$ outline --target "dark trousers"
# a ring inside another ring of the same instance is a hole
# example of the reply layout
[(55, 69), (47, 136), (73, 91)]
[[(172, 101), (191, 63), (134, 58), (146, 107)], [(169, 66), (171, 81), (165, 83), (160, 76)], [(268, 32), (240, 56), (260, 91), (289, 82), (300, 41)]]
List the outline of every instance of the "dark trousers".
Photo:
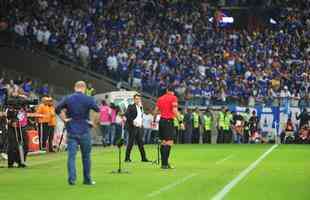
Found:
[(224, 130), (221, 128), (218, 129), (217, 143), (221, 144), (226, 143), (231, 143), (232, 139), (232, 135), (230, 130)]
[(186, 131), (179, 129), (177, 133), (177, 143), (180, 144), (184, 144), (184, 132)]
[(179, 143), (179, 134), (180, 132), (178, 127), (174, 127), (175, 129), (175, 131), (176, 135), (175, 133), (174, 143)]
[(7, 130), (5, 128), (1, 128), (2, 133), (1, 131), (0, 136), (0, 153), (8, 152), (7, 151), (7, 142), (8, 144), (7, 139), (8, 139), (7, 136)]
[(185, 144), (189, 144), (192, 143), (192, 130), (191, 129), (187, 129), (184, 131), (183, 140)]
[(40, 148), (44, 149), (46, 148), (46, 144), (48, 139), (49, 133), (49, 128), (48, 123), (43, 123), (38, 126), (40, 126), (39, 128), (40, 132), (39, 135), (40, 145), (41, 143)]
[(130, 127), (128, 130), (129, 135), (128, 140), (128, 142), (126, 150), (126, 160), (130, 160), (130, 156), (132, 148), (136, 140), (141, 156), (141, 159), (144, 160), (146, 160), (146, 154), (144, 149), (143, 140), (143, 130), (142, 128), (134, 127)]
[(8, 166), (13, 166), (14, 163), (17, 163), (18, 165), (22, 164), (21, 162), (17, 139), (18, 139), (19, 142), (23, 141), (23, 145), (24, 161), (26, 161), (26, 159), (28, 151), (28, 141), (25, 129), (23, 127), (22, 130), (22, 138), (20, 137), (19, 128), (17, 128), (17, 138), (16, 135), (15, 130), (13, 127), (9, 127), (8, 132)]
[(247, 143), (245, 144), (249, 143), (249, 130), (244, 130), (243, 139), (243, 143)]
[(52, 126), (48, 126), (48, 148), (49, 152), (53, 152), (54, 151), (53, 149), (53, 145), (54, 131), (54, 127)]
[(223, 132), (224, 138), (223, 136), (224, 140), (224, 143), (227, 144), (232, 143), (232, 134), (230, 130), (224, 130)]
[(211, 130), (205, 130), (203, 136), (203, 143), (206, 143), (211, 144)]
[(194, 128), (193, 130), (192, 139), (192, 143), (197, 144), (199, 143), (200, 133), (200, 132), (199, 128)]

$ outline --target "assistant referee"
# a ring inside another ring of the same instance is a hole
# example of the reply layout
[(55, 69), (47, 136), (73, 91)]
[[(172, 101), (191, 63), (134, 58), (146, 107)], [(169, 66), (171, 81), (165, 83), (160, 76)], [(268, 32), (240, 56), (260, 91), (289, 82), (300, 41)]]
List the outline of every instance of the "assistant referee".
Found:
[(165, 94), (163, 95), (157, 100), (155, 113), (159, 112), (161, 117), (160, 116), (159, 127), (159, 139), (162, 141), (161, 144), (160, 150), (161, 154), (161, 161), (162, 165), (161, 168), (164, 169), (173, 169), (173, 168), (169, 163), (169, 159), (171, 148), (173, 144), (173, 140), (175, 136), (175, 129), (173, 125), (173, 120), (175, 117), (178, 111), (178, 102), (177, 98), (174, 94), (171, 87), (168, 87)]

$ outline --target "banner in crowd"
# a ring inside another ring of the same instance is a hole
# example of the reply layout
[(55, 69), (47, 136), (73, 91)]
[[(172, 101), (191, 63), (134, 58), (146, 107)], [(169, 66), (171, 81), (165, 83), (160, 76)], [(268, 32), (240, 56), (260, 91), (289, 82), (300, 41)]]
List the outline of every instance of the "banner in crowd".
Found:
[[(282, 108), (276, 107), (266, 107), (259, 106), (255, 107), (249, 108), (252, 115), (252, 111), (256, 111), (256, 114), (260, 120), (260, 127), (265, 129), (265, 130), (269, 132), (270, 131), (276, 130), (277, 134), (280, 134), (285, 128), (285, 124), (290, 117), (295, 127), (298, 127), (299, 121), (296, 117), (301, 111), (300, 108), (294, 107), (280, 107)], [(232, 106), (228, 108), (232, 111), (239, 112), (241, 113), (246, 111), (246, 107)]]

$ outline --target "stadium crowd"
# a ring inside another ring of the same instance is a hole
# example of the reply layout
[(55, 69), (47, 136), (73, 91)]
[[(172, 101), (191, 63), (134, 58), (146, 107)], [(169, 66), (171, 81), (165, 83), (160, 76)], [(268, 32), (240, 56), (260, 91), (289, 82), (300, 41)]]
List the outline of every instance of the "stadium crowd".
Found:
[[(108, 75), (118, 81), (128, 82), (135, 87), (156, 96), (162, 93), (168, 84), (173, 84), (177, 95), (184, 101), (191, 105), (206, 105), (220, 103), (239, 103), (250, 106), (263, 103), (268, 106), (277, 106), (289, 102), (294, 106), (305, 107), (309, 105), (310, 63), (310, 47), (309, 43), (310, 21), (307, 17), (310, 9), (309, 1), (304, 0), (292, 7), (283, 6), (279, 13), (276, 24), (270, 25), (261, 30), (238, 30), (221, 28), (216, 25), (221, 15), (221, 10), (212, 11), (209, 7), (208, 1), (191, 2), (175, 1), (106, 1), (102, 0), (72, 1), (79, 2), (73, 5), (71, 1), (61, 0), (37, 0), (30, 4), (15, 0), (11, 2), (10, 23), (17, 35), (17, 40), (25, 46), (33, 46), (50, 51), (70, 60), (78, 62), (94, 71)], [(212, 16), (215, 20), (213, 22), (209, 20)]]

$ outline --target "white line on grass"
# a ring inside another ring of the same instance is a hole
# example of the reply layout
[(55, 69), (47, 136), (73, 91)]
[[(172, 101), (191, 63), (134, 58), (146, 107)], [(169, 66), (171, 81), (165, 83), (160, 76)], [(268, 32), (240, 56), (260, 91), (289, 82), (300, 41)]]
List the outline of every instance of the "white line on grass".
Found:
[(181, 179), (166, 186), (161, 188), (161, 189), (150, 193), (145, 197), (151, 198), (160, 194), (163, 192), (164, 192), (175, 187), (176, 186), (181, 184), (198, 175), (199, 174), (194, 173), (192, 174), (191, 174)]
[(229, 155), (226, 157), (220, 160), (215, 163), (217, 165), (222, 163), (228, 160), (233, 157), (235, 156), (231, 154), (232, 155)]
[[(166, 186), (156, 191), (150, 193), (145, 197), (150, 198), (156, 196), (162, 193), (163, 192), (164, 192), (177, 186), (198, 175), (197, 173), (192, 173), (194, 174), (191, 174), (181, 179)], [(220, 160), (216, 161), (216, 165), (221, 163), (231, 158), (232, 157), (234, 156), (232, 154)]]
[[(30, 165), (28, 166), (32, 167), (30, 166), (35, 166), (47, 164), (52, 162), (65, 161), (67, 160), (67, 156), (59, 158), (56, 159), (46, 160), (45, 160), (37, 162), (33, 162), (32, 165), (30, 160)], [(91, 154), (93, 155), (90, 156), (94, 156), (100, 153), (105, 153), (110, 152), (113, 150), (109, 150), (105, 151), (97, 151)]]
[(263, 154), (254, 162), (248, 167), (244, 170), (235, 178), (230, 182), (221, 190), (211, 199), (214, 200), (221, 200), (225, 197), (227, 193), (229, 193), (232, 188), (237, 185), (239, 181), (240, 181), (245, 177), (254, 169), (255, 169), (258, 164), (269, 154), (279, 145), (276, 144), (271, 147)]

